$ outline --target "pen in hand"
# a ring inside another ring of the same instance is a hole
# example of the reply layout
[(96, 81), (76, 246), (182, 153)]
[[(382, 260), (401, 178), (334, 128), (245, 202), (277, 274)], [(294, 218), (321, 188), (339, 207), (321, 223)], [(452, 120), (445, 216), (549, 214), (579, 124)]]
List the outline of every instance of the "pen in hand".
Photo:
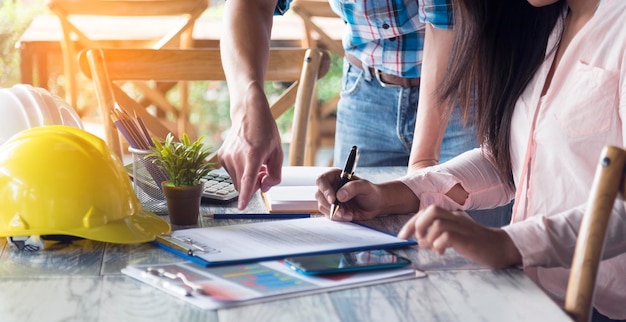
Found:
[[(350, 181), (355, 171), (358, 157), (357, 146), (353, 146), (346, 161), (345, 167), (341, 173), (340, 179), (336, 191), (337, 191), (346, 184), (346, 183)], [(334, 204), (331, 204), (330, 211), (330, 220), (333, 220), (334, 216), (340, 205), (340, 202), (335, 198)]]

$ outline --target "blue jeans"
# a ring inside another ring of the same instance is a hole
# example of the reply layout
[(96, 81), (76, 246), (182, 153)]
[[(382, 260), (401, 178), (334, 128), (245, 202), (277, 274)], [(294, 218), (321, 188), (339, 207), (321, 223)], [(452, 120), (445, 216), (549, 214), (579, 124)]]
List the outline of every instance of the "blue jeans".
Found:
[[(337, 111), (337, 125), (335, 137), (334, 156), (334, 166), (342, 168), (352, 145), (358, 146), (360, 154), (358, 166), (407, 166), (413, 140), (419, 92), (419, 87), (407, 88), (383, 88), (372, 75), (344, 61), (343, 71), (342, 89)], [(456, 108), (449, 121), (443, 141), (440, 156), (440, 162), (444, 162), (463, 152), (478, 146), (473, 129), (464, 126), (459, 112)]]
[(626, 321), (626, 320), (619, 320), (611, 319), (606, 316), (603, 315), (598, 311), (594, 308), (593, 309), (591, 318), (591, 322), (615, 322)]
[[(407, 166), (413, 141), (416, 115), (419, 93), (419, 88), (383, 88), (372, 74), (353, 66), (344, 59), (341, 95), (337, 110), (337, 122), (333, 161), (335, 167), (342, 167), (352, 146), (358, 146), (360, 154), (357, 166)], [(478, 146), (474, 130), (464, 126), (459, 109), (455, 109), (449, 120), (441, 148), (439, 163), (444, 162), (464, 152)], [(469, 214), (479, 222), (491, 226), (501, 226), (510, 222), (510, 204), (502, 209), (498, 208), (498, 215), (492, 211), (473, 211)]]

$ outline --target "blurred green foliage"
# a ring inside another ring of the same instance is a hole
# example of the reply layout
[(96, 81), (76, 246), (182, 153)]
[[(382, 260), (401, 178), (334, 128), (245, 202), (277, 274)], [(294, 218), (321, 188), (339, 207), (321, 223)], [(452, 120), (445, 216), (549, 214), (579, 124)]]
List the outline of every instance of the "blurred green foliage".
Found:
[(0, 10), (0, 87), (7, 87), (19, 83), (20, 77), (20, 69), (19, 50), (15, 46), (19, 37), (27, 27), (34, 16), (44, 10), (42, 5), (34, 4), (30, 0), (27, 5), (21, 0), (2, 0)]

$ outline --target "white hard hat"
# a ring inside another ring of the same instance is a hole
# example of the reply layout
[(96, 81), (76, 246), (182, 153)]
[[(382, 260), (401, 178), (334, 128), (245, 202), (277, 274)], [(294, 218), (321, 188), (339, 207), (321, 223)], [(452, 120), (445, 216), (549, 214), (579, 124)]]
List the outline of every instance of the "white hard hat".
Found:
[(47, 125), (67, 125), (82, 129), (83, 127), (81, 120), (73, 108), (62, 99), (42, 88), (36, 88), (30, 85), (22, 84), (17, 84), (12, 87), (0, 89), (0, 145), (4, 144), (7, 140), (15, 134), (23, 130), (35, 127)]

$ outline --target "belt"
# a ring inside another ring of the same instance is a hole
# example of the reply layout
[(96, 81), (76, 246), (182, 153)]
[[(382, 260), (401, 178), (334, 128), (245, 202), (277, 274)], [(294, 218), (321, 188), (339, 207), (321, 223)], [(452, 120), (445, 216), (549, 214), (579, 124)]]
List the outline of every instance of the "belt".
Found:
[[(420, 87), (420, 78), (406, 78), (394, 75), (388, 74), (376, 69), (369, 67), (369, 71), (371, 75), (374, 75), (382, 87)], [(345, 57), (348, 62), (354, 66), (364, 71), (363, 64), (358, 58), (351, 54), (345, 52)]]

